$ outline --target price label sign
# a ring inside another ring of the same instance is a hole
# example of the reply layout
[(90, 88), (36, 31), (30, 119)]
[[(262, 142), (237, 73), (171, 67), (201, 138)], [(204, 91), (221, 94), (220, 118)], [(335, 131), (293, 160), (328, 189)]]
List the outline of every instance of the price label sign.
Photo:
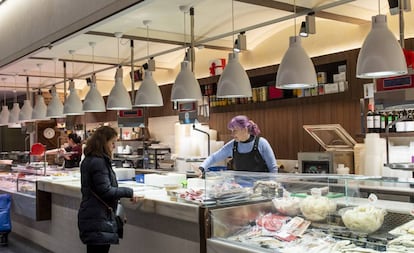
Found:
[(378, 197), (374, 194), (371, 193), (368, 197), (368, 201), (373, 204), (374, 203), (378, 200)]

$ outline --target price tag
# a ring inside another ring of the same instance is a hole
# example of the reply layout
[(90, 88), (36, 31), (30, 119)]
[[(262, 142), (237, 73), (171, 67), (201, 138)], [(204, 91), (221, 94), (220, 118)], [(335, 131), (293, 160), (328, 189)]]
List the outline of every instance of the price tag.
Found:
[(373, 204), (374, 203), (378, 200), (378, 197), (374, 194), (371, 193), (368, 197), (368, 201)]

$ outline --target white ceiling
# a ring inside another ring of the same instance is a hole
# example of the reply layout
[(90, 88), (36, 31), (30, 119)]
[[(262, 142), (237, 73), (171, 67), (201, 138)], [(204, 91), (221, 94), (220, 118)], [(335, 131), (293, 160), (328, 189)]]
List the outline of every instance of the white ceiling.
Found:
[[(17, 76), (15, 86), (13, 74), (21, 74), (37, 75), (50, 76), (39, 78), (33, 76), (30, 80), (30, 86), (48, 88), (51, 84), (62, 81), (63, 71), (62, 59), (70, 59), (92, 61), (92, 49), (88, 42), (95, 42), (94, 55), (94, 61), (116, 64), (120, 62), (130, 63), (130, 43), (128, 39), (120, 39), (120, 45), (117, 38), (87, 34), (87, 32), (99, 32), (112, 35), (116, 32), (121, 32), (125, 35), (147, 38), (147, 27), (143, 24), (143, 20), (152, 20), (148, 27), (148, 38), (174, 41), (178, 44), (172, 44), (149, 42), (145, 40), (135, 40), (134, 58), (137, 66), (145, 64), (147, 56), (147, 44), (149, 55), (155, 55), (157, 68), (164, 69), (173, 69), (177, 67), (184, 57), (183, 43), (184, 37), (184, 21), (186, 26), (187, 41), (190, 41), (190, 16), (180, 11), (179, 6), (193, 6), (195, 10), (194, 18), (195, 22), (194, 28), (196, 45), (200, 41), (206, 41), (205, 46), (232, 47), (234, 36), (225, 36), (232, 32), (255, 26), (259, 27), (247, 31), (247, 39), (248, 51), (268, 38), (289, 27), (293, 27), (292, 18), (292, 12), (260, 6), (260, 3), (284, 3), (294, 5), (294, 0), (274, 0), (251, 1), (258, 4), (249, 4), (242, 1), (204, 0), (147, 0), (127, 10), (90, 27), (82, 34), (78, 34), (55, 43), (51, 49), (45, 49), (0, 69), (0, 75), (7, 78), (1, 85), (10, 90), (15, 87), (23, 93), (26, 86), (25, 76)], [(371, 16), (381, 13), (385, 14), (389, 12), (387, 0), (376, 1), (372, 0), (355, 0), (324, 10), (324, 12), (357, 19), (362, 22), (370, 22)], [(92, 72), (92, 67), (97, 73), (97, 80), (113, 80), (114, 70), (110, 65), (83, 63), (67, 63), (67, 77), (81, 77), (77, 82), (80, 89), (85, 83), (84, 78)], [(310, 9), (316, 9), (330, 4), (341, 3), (345, 0), (295, 0), (298, 11), (302, 7)], [(296, 18), (296, 22), (300, 24), (304, 19), (304, 14)], [(229, 51), (222, 50), (224, 59)], [(69, 50), (75, 50), (74, 55), (69, 54)], [(58, 84), (57, 88), (62, 88), (64, 84)], [(274, 24), (262, 26), (265, 22)], [(234, 14), (232, 19), (232, 2)], [(331, 20), (333, 25), (338, 21)], [(287, 17), (288, 21), (280, 21)], [(119, 46), (119, 61), (118, 58), (118, 44)], [(358, 24), (348, 23), (354, 26)], [(49, 78), (55, 76), (59, 78)], [(40, 63), (41, 67), (36, 66)], [(3, 75), (12, 75), (8, 77)]]

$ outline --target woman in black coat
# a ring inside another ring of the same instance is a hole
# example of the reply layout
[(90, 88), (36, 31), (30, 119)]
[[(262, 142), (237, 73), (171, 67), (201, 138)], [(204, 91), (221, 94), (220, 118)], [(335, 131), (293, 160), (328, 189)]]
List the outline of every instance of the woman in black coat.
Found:
[(118, 199), (126, 197), (131, 198), (135, 203), (139, 198), (133, 197), (133, 189), (125, 187), (118, 187), (116, 176), (111, 166), (111, 158), (117, 136), (116, 130), (108, 126), (104, 126), (97, 129), (87, 141), (84, 151), (85, 157), (81, 164), (81, 186), (82, 198), (78, 215), (78, 226), (82, 242), (87, 245), (87, 253), (105, 253), (109, 252), (110, 244), (119, 244), (119, 237), (116, 230), (109, 221), (110, 216), (107, 208), (94, 194), (94, 193), (109, 206), (116, 211)]

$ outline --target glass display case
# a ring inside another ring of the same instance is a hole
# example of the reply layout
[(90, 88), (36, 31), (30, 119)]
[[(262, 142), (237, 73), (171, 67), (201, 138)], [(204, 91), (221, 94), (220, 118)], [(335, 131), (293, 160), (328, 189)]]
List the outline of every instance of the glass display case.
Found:
[(36, 183), (37, 179), (36, 176), (27, 176), (23, 178), (17, 178), (17, 182), (16, 186), (17, 192), (31, 195), (35, 196), (36, 194)]
[(342, 252), (414, 252), (414, 202), (410, 196), (414, 196), (414, 181), (410, 179), (402, 179), (348, 175), (277, 174), (225, 171), (206, 176), (206, 191), (203, 205), (208, 206), (210, 225), (210, 234), (207, 238), (207, 252)]

